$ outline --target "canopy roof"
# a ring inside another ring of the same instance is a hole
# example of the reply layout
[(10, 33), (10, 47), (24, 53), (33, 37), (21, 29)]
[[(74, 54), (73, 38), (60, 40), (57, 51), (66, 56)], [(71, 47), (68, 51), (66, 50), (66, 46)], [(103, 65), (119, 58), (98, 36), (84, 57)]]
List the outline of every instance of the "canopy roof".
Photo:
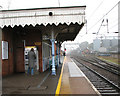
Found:
[(48, 34), (49, 37), (49, 30), (53, 27), (55, 27), (56, 35), (56, 39), (59, 41), (73, 40), (76, 36), (80, 30), (83, 26), (85, 22), (85, 10), (86, 6), (72, 6), (70, 7), (61, 7), (43, 8), (28, 9), (10, 10), (4, 10), (0, 11), (0, 27), (2, 28), (10, 26), (11, 27), (22, 26), (23, 28), (27, 26), (27, 27), (32, 26), (33, 28), (37, 28), (41, 30), (43, 33), (43, 35)]

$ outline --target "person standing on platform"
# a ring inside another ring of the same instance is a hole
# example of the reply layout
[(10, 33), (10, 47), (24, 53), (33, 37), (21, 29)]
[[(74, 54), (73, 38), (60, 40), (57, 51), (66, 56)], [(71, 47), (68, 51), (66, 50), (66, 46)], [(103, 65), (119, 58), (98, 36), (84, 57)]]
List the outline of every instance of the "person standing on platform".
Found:
[(28, 69), (28, 75), (31, 71), (31, 75), (34, 75), (34, 69), (35, 65), (36, 55), (33, 48), (31, 48), (31, 49), (28, 53), (28, 66), (29, 64)]

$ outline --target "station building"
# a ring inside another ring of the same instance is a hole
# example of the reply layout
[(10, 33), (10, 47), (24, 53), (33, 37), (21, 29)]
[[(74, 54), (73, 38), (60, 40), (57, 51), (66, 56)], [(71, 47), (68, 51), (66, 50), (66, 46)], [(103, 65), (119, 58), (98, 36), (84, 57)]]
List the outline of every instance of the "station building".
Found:
[(30, 48), (35, 48), (35, 49), (37, 56), (37, 67), (39, 72), (43, 72), (49, 68), (50, 60), (52, 61), (51, 66), (52, 64), (52, 75), (55, 75), (55, 63), (57, 59), (57, 63), (56, 65), (59, 66), (60, 60), (60, 49), (62, 42), (70, 40), (74, 40), (76, 36), (85, 24), (85, 10), (86, 6), (73, 6), (71, 7), (63, 7), (43, 8), (28, 9), (12, 10), (1, 10), (0, 13), (0, 46), (1, 56), (0, 61), (0, 65), (2, 69), (2, 76), (6, 76), (18, 72), (25, 72), (26, 68), (25, 67), (27, 56), (27, 52), (28, 52)]

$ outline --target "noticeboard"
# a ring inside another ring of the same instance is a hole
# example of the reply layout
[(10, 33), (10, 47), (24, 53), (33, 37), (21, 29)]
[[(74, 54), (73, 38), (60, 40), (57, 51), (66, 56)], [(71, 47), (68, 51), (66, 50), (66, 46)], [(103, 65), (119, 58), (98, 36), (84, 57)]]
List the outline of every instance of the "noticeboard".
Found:
[(8, 42), (6, 41), (2, 41), (2, 59), (8, 59)]
[(36, 42), (33, 44), (37, 45), (41, 45), (41, 42)]

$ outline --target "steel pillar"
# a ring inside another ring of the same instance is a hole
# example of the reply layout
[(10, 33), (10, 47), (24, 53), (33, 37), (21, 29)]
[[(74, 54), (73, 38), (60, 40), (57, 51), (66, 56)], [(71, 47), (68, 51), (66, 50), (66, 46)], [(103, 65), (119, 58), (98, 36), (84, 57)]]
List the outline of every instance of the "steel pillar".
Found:
[(51, 38), (52, 48), (52, 75), (56, 75), (55, 64), (55, 60), (54, 55), (55, 57), (54, 49), (54, 45), (55, 41), (54, 36), (54, 32), (52, 30), (51, 35), (52, 40)]

